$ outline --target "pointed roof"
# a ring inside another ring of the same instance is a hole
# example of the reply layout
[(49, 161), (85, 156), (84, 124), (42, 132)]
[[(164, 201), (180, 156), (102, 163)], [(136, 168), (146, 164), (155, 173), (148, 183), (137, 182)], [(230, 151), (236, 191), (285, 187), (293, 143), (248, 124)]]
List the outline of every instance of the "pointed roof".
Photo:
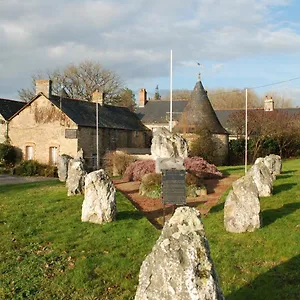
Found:
[(187, 129), (191, 127), (195, 128), (196, 127), (203, 129), (208, 129), (211, 133), (220, 134), (229, 134), (223, 127), (219, 121), (217, 116), (211, 104), (207, 95), (207, 91), (203, 87), (201, 80), (199, 80), (196, 84), (192, 93), (192, 97), (187, 104), (181, 117), (180, 122), (181, 126), (185, 126)]

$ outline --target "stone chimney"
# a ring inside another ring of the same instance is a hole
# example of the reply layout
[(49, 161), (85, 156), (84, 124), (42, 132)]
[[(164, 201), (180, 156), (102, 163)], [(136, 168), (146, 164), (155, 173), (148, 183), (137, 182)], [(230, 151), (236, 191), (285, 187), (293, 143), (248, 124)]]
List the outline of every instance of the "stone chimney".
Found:
[(97, 103), (99, 103), (102, 107), (104, 103), (104, 97), (103, 92), (100, 92), (99, 90), (95, 90), (97, 91), (94, 91), (92, 95), (92, 100), (90, 101)]
[(139, 92), (139, 107), (144, 107), (146, 105), (147, 101), (147, 92), (145, 88), (141, 88)]
[(40, 93), (43, 93), (47, 98), (51, 97), (52, 93), (52, 81), (50, 80), (37, 80), (35, 81), (36, 91), (36, 95)]
[(274, 101), (271, 96), (269, 99), (268, 96), (265, 96), (264, 107), (264, 111), (274, 111)]

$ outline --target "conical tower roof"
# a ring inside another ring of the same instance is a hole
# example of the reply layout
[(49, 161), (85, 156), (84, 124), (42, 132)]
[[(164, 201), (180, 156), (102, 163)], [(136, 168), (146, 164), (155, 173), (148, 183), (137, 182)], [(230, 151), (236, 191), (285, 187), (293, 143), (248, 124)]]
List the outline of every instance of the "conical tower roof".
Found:
[(226, 130), (221, 125), (211, 104), (207, 95), (207, 91), (204, 88), (200, 79), (196, 84), (192, 93), (191, 98), (185, 108), (182, 116), (179, 122), (181, 128), (185, 128), (189, 132), (191, 128), (208, 129), (211, 133), (218, 134), (228, 134)]

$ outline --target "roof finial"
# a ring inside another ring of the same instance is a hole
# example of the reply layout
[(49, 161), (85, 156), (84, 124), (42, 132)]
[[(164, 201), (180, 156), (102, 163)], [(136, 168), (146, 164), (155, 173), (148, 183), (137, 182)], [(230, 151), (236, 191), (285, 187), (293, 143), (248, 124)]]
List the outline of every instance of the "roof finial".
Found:
[[(199, 71), (198, 76), (198, 81), (201, 81), (201, 74)], [(201, 65), (198, 61), (197, 64), (199, 67), (199, 69)]]

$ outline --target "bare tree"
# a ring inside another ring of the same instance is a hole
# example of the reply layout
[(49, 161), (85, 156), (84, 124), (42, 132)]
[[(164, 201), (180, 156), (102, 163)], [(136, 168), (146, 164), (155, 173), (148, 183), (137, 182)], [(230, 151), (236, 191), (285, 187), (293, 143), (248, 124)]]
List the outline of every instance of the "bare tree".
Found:
[(32, 87), (18, 91), (20, 98), (26, 101), (31, 100), (35, 94), (35, 79), (45, 79), (45, 76), (52, 80), (53, 93), (58, 95), (63, 85), (70, 98), (90, 101), (92, 98), (92, 93), (97, 89), (98, 89), (104, 92), (106, 103), (113, 104), (118, 101), (118, 96), (123, 86), (123, 84), (120, 78), (117, 74), (110, 70), (103, 68), (100, 63), (92, 61), (83, 61), (77, 65), (75, 64), (71, 64), (62, 69), (58, 69), (44, 73), (40, 73), (32, 76)]

